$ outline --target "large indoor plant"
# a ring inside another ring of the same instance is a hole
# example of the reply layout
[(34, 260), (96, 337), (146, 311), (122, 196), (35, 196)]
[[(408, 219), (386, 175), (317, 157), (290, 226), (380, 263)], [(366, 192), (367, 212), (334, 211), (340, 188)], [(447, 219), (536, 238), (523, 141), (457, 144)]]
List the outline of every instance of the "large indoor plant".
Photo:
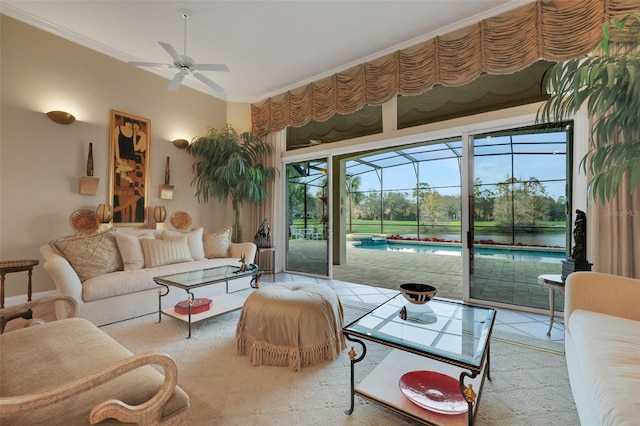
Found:
[(539, 111), (538, 122), (559, 122), (569, 118), (585, 105), (591, 124), (589, 151), (581, 161), (581, 169), (590, 176), (589, 191), (592, 198), (604, 202), (618, 195), (618, 190), (624, 179), (629, 179), (629, 194), (633, 193), (640, 178), (640, 143), (639, 139), (640, 119), (640, 13), (636, 12), (619, 19), (612, 19), (603, 25), (603, 40), (590, 55), (561, 62), (554, 66), (548, 81), (548, 88), (551, 96)]
[(262, 162), (272, 153), (272, 146), (259, 137), (249, 133), (238, 134), (230, 124), (226, 124), (221, 130), (211, 128), (206, 135), (196, 138), (187, 148), (187, 152), (197, 158), (193, 166), (194, 178), (192, 182), (197, 187), (196, 194), (199, 202), (202, 198), (205, 203), (210, 198), (215, 198), (225, 202), (231, 197), (234, 214), (232, 238), (234, 242), (242, 242), (241, 212), (243, 203), (255, 203), (264, 201), (268, 195), (265, 184), (275, 178), (278, 170), (274, 167), (265, 166)]

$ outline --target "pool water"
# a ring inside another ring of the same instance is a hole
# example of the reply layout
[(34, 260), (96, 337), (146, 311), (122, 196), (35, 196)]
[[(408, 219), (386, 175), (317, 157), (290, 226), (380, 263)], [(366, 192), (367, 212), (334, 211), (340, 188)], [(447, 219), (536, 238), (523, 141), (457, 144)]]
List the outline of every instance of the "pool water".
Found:
[[(484, 247), (475, 247), (474, 252), (476, 257), (497, 259), (502, 260), (512, 260), (538, 262), (557, 263), (567, 257), (564, 251), (558, 252), (554, 251), (517, 249)], [(355, 245), (356, 248), (363, 249), (383, 251), (391, 251), (416, 253), (461, 256), (462, 252), (462, 246), (457, 246), (426, 244), (415, 244), (394, 243), (390, 244), (366, 245)]]

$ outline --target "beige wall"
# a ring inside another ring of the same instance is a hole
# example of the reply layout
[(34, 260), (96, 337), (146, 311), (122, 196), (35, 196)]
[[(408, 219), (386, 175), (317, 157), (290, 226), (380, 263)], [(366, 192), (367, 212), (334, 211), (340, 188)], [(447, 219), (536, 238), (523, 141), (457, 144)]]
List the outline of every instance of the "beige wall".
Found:
[[(177, 138), (191, 139), (204, 133), (208, 127), (220, 128), (228, 119), (226, 102), (183, 86), (173, 93), (167, 90), (168, 80), (60, 38), (0, 14), (1, 39), (0, 170), (0, 260), (34, 258), (41, 262), (34, 270), (34, 292), (55, 289), (42, 267), (39, 248), (52, 238), (75, 233), (69, 224), (69, 214), (78, 209), (94, 209), (108, 198), (108, 147), (110, 110), (115, 109), (151, 120), (150, 169), (150, 206), (165, 205), (168, 217), (177, 210), (187, 211), (193, 217), (193, 225), (214, 229), (232, 224), (232, 211), (215, 201), (200, 205), (194, 197), (195, 188), (191, 186), (193, 157), (173, 146), (170, 141)], [(95, 176), (100, 178), (98, 195), (79, 195), (79, 177), (85, 174), (89, 142), (93, 143)], [(6, 296), (26, 294), (26, 273), (15, 273), (6, 276)], [(164, 183), (165, 160), (168, 155), (171, 163), (171, 183), (175, 188), (173, 200), (159, 200), (157, 187)], [(79, 120), (66, 126), (53, 123), (43, 113), (55, 109), (63, 109), (74, 114)], [(244, 124), (248, 119), (241, 116), (245, 110), (248, 117), (248, 105), (236, 104), (233, 109), (234, 119)], [(251, 240), (252, 231), (245, 235)]]

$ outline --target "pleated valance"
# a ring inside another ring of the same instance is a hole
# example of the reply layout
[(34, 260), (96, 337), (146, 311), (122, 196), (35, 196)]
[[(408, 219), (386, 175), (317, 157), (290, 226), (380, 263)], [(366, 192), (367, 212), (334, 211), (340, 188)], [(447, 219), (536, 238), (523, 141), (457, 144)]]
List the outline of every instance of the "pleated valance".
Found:
[(346, 114), (357, 111), (364, 105), (380, 105), (399, 94), (411, 96), (425, 93), (435, 85), (455, 87), (469, 83), (483, 73), (502, 75), (517, 72), (542, 59), (555, 62), (584, 55), (592, 51), (601, 39), (603, 23), (613, 17), (640, 10), (640, 0), (537, 0), (537, 1), (457, 31), (438, 37), (359, 65), (307, 85), (267, 99), (251, 106), (252, 132), (259, 135), (282, 130), (288, 126), (299, 127), (313, 119), (319, 122), (327, 120), (337, 113)]

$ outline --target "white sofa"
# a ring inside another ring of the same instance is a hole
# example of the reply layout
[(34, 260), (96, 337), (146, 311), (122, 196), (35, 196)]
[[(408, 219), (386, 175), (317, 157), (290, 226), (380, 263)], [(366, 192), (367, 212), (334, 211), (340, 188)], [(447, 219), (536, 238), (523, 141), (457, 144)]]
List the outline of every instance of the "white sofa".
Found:
[(640, 280), (594, 272), (574, 272), (567, 277), (565, 292), (565, 342), (566, 358), (571, 388), (582, 426), (601, 425), (638, 425), (640, 421), (640, 399), (637, 393), (640, 388)]
[[(257, 247), (252, 243), (230, 243), (230, 228), (209, 234), (200, 227), (187, 233), (182, 234), (175, 231), (160, 231), (148, 229), (126, 232), (115, 230), (86, 236), (70, 237), (54, 240), (39, 249), (44, 259), (43, 267), (56, 286), (58, 293), (73, 297), (78, 303), (78, 316), (86, 319), (99, 326), (157, 312), (159, 307), (158, 286), (152, 278), (159, 276), (226, 265), (240, 266), (239, 260), (244, 254), (247, 263), (253, 263)], [(177, 288), (170, 288), (169, 294), (162, 298), (163, 308), (174, 305), (189, 296), (185, 291)], [(225, 291), (224, 285), (201, 287), (195, 291), (196, 297), (210, 297)], [(250, 277), (229, 281), (229, 292), (250, 287)]]

